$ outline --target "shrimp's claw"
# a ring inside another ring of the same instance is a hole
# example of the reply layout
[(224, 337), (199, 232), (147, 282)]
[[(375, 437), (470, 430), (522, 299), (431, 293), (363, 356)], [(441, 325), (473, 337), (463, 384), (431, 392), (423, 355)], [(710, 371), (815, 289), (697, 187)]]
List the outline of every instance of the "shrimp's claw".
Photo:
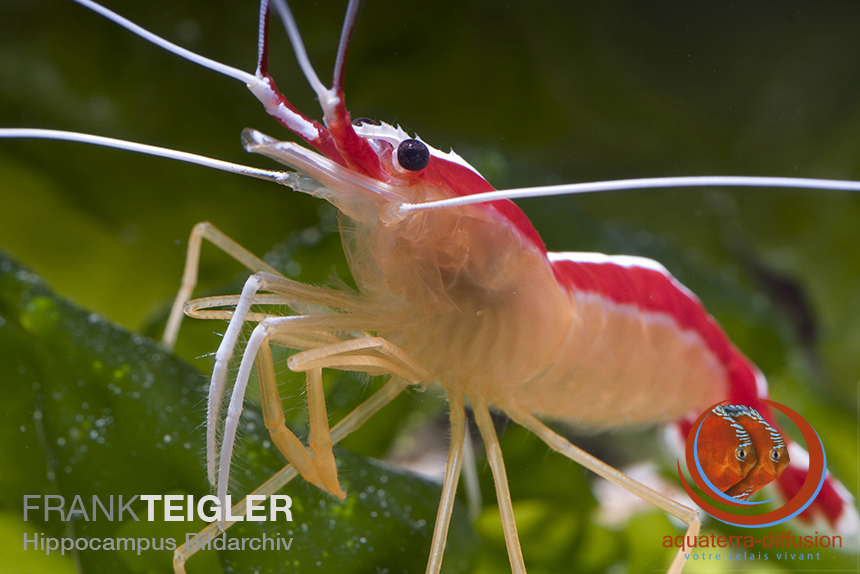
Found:
[(325, 398), (322, 380), (322, 368), (318, 368), (307, 371), (307, 393), (310, 421), (310, 446), (314, 454), (314, 465), (327, 492), (342, 500), (346, 497), (339, 484), (336, 463), (333, 455), (330, 431), (325, 402)]
[(314, 456), (312, 457), (300, 440), (286, 427), (270, 350), (267, 344), (258, 349), (256, 361), (265, 426), (269, 431), (273, 442), (281, 453), (296, 469), (302, 477), (322, 490), (342, 500), (346, 497), (339, 484), (336, 466), (332, 450), (332, 443), (325, 405), (322, 384), (321, 369), (312, 369), (307, 372), (308, 401), (310, 424), (310, 446)]

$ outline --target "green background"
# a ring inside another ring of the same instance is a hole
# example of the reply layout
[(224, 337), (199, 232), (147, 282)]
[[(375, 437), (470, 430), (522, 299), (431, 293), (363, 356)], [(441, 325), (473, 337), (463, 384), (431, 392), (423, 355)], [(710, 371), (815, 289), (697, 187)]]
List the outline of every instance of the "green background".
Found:
[[(366, 2), (347, 63), (347, 105), (354, 114), (398, 123), (441, 149), (452, 147), (472, 162), (498, 187), (650, 176), (722, 174), (860, 178), (860, 6), (849, 2), (768, 2), (750, 8), (723, 2), (694, 8), (683, 2), (629, 2), (466, 3), (437, 1), (414, 8), (395, 2)], [(530, 200), (521, 203), (551, 249), (637, 254), (658, 258), (698, 295), (771, 381), (772, 397), (800, 411), (823, 437), (831, 470), (857, 495), (857, 418), (860, 363), (860, 199), (852, 194), (777, 190), (669, 190)], [(1, 141), (0, 146), (0, 247), (42, 275), (56, 292), (130, 330), (152, 335), (178, 285), (188, 234), (194, 223), (207, 219), (259, 255), (288, 239), (279, 259), (304, 282), (324, 282), (333, 268), (346, 274), (335, 236), (325, 235), (330, 215), (318, 202), (266, 184), (167, 161), (69, 143)], [(172, 57), (71, 2), (6, 1), (0, 7), (0, 126), (66, 129), (129, 139), (267, 167), (267, 160), (245, 156), (237, 140), (243, 126), (287, 138), (239, 83)], [(614, 564), (639, 572), (666, 566), (653, 532), (673, 531), (660, 514), (643, 515), (618, 534), (595, 524), (587, 474), (552, 455), (512, 425), (503, 439), (529, 572), (569, 571), (574, 559), (583, 571), (602, 571)], [(250, 71), (255, 57), (256, 6), (220, 2), (110, 2), (110, 6), (130, 19), (197, 52)], [(344, 6), (297, 4), (294, 9), (312, 59), (325, 82), (332, 65)], [(618, 465), (645, 458), (662, 462), (653, 435), (619, 434), (575, 439)], [(483, 543), (471, 569), (488, 571), (505, 566), (488, 469), (480, 463), (486, 508), (477, 525)], [(296, 106), (314, 117), (318, 109), (280, 32), (273, 35), (273, 74)], [(418, 419), (383, 412), (367, 436), (347, 445), (358, 454), (382, 456), (394, 438), (422, 425)], [(222, 324), (185, 323), (178, 354), (205, 373)], [(204, 252), (200, 292), (233, 291), (240, 267), (210, 249)], [(404, 399), (442, 430), (444, 408), (431, 392)], [(809, 313), (776, 296), (774, 273), (807, 294)], [(3, 511), (15, 520), (20, 500), (4, 500)], [(834, 559), (837, 567), (856, 567), (856, 556)], [(323, 240), (299, 232), (321, 225)], [(811, 318), (818, 336), (796, 326)], [(1, 373), (3, 386), (14, 384), (14, 377)], [(4, 415), (15, 405), (1, 398)], [(799, 567), (785, 562), (768, 568)]]

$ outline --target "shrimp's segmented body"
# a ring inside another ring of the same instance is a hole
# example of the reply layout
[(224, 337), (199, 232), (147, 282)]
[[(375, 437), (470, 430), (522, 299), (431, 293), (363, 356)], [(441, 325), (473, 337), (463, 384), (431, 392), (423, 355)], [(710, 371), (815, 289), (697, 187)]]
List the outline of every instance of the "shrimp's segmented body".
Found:
[[(526, 217), (510, 202), (420, 213), (389, 224), (379, 225), (380, 213), (374, 213), (367, 224), (345, 217), (342, 223), (348, 260), (365, 301), (385, 321), (373, 329), (417, 360), (450, 392), (483, 397), (496, 406), (509, 405), (542, 416), (605, 427), (674, 421), (725, 394), (728, 384), (724, 369), (699, 332), (683, 329), (667, 309), (696, 313), (689, 321), (714, 329), (713, 322), (695, 301), (656, 262), (636, 257), (607, 257), (594, 254), (548, 253)], [(406, 188), (417, 202), (457, 196), (476, 187), (454, 188), (437, 181), (429, 189), (423, 182)], [(664, 309), (641, 309), (640, 303), (659, 291)], [(607, 289), (614, 279), (623, 281), (614, 291)], [(335, 199), (344, 214), (352, 211)], [(701, 385), (684, 384), (692, 379), (703, 381)], [(395, 317), (400, 325), (386, 327)], [(392, 206), (380, 205), (381, 213)], [(664, 394), (653, 392), (658, 386)]]
[[(410, 384), (438, 382), (446, 391), (451, 408), (452, 439), (427, 572), (439, 572), (463, 457), (466, 400), (472, 405), (494, 477), (512, 571), (525, 572), (501, 451), (488, 410), (490, 404), (530, 430), (557, 451), (681, 519), (693, 537), (699, 529), (697, 513), (645, 487), (579, 449), (544, 425), (538, 418), (572, 421), (595, 428), (674, 423), (684, 432), (699, 413), (720, 400), (750, 406), (767, 395), (767, 382), (757, 368), (732, 344), (698, 299), (657, 262), (638, 257), (549, 252), (526, 216), (509, 200), (515, 193), (484, 197), (495, 190), (477, 171), (455, 154), (440, 152), (394, 126), (363, 119), (353, 121), (346, 108), (343, 89), (345, 57), (358, 5), (350, 1), (331, 88), (324, 87), (311, 67), (286, 3), (271, 1), (286, 25), (301, 65), (322, 106), (323, 123), (300, 113), (277, 88), (267, 69), (269, 1), (261, 2), (258, 67), (253, 75), (195, 55), (154, 36), (88, 0), (77, 0), (162, 47), (245, 83), (269, 114), (317, 151), (246, 129), (242, 143), (249, 152), (264, 154), (296, 171), (284, 173), (209, 162), (215, 167), (267, 179), (324, 199), (337, 207), (344, 249), (358, 293), (307, 286), (286, 278), (207, 223), (196, 226), (192, 235), (183, 283), (167, 325), (165, 343), (174, 344), (183, 312), (194, 317), (230, 319), (212, 371), (207, 422), (208, 474), (224, 505), (236, 432), (252, 370), (258, 371), (264, 420), (274, 443), (291, 465), (257, 492), (271, 494), (297, 474), (332, 495), (343, 498), (331, 445), (353, 430)], [(327, 368), (393, 375), (390, 382), (333, 428), (329, 429), (320, 371)], [(191, 300), (202, 239), (212, 242), (254, 271), (238, 296)], [(299, 350), (288, 361), (290, 370), (306, 373), (310, 428), (309, 449), (286, 427), (270, 348), (277, 346)], [(823, 520), (835, 531), (858, 523), (852, 499), (831, 476), (806, 514)], [(776, 483), (784, 496), (792, 497), (807, 471), (801, 448), (788, 443), (793, 457)], [(685, 178), (684, 185), (776, 185), (775, 178), (762, 178)], [(256, 304), (287, 305), (298, 314), (285, 316), (252, 310)], [(181, 573), (191, 552), (182, 547), (176, 553), (175, 570)], [(245, 323), (255, 324), (244, 347), (239, 341)], [(685, 556), (679, 550), (670, 571), (680, 572)], [(221, 417), (224, 394), (233, 385), (226, 417)], [(830, 188), (857, 190), (857, 183), (835, 182)], [(769, 408), (757, 405), (766, 421), (776, 426)], [(242, 357), (234, 378), (229, 367), (232, 357)], [(804, 186), (804, 181), (781, 179), (778, 184)], [(572, 193), (570, 186), (538, 193)], [(245, 511), (242, 502), (232, 514)]]

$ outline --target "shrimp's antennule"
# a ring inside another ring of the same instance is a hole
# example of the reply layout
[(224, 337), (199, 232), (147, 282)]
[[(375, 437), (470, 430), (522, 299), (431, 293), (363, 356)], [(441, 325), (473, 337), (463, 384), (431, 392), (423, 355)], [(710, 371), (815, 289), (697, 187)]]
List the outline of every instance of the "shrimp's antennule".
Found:
[[(327, 89), (320, 80), (310, 61), (294, 17), (285, 0), (270, 0), (284, 25), (299, 64), (302, 71), (318, 98), (325, 114), (333, 111), (334, 107), (338, 103), (338, 94), (342, 92), (345, 62), (351, 35), (356, 21), (359, 4), (357, 0), (351, 0), (348, 6), (340, 38), (333, 76), (331, 89)], [(258, 64), (257, 75), (261, 77), (268, 77), (267, 65), (268, 53), (267, 43), (268, 35), (268, 22), (269, 0), (262, 0), (260, 14), (260, 28), (258, 46)]]
[[(144, 39), (172, 53), (199, 65), (243, 82), (264, 106), (267, 112), (283, 125), (338, 164), (345, 166), (345, 162), (327, 129), (323, 126), (300, 112), (278, 91), (270, 77), (266, 73), (261, 74), (258, 60), (258, 73), (254, 75), (203, 56), (179, 46), (149, 31), (91, 0), (74, 0), (79, 4), (99, 14)], [(261, 11), (261, 25), (259, 34), (260, 54), (265, 55), (266, 35), (265, 19), (268, 12), (268, 0), (263, 0)], [(322, 85), (317, 78), (315, 86), (312, 79), (317, 77), (308, 63), (312, 76), (307, 77), (316, 91)], [(297, 56), (301, 59), (304, 49), (300, 39), (292, 44), (298, 49)], [(307, 70), (303, 64), (303, 68), (307, 76)], [(322, 91), (328, 93), (323, 86)]]
[[(380, 181), (388, 181), (388, 176), (381, 167), (377, 154), (366, 140), (357, 134), (352, 124), (344, 103), (343, 78), (346, 54), (358, 11), (358, 0), (351, 0), (348, 6), (338, 49), (332, 88), (325, 88), (309, 60), (295, 20), (285, 0), (266, 0), (262, 0), (258, 41), (258, 62), (257, 75), (260, 84), (248, 87), (266, 107), (267, 112), (330, 159), (343, 166)], [(294, 108), (278, 90), (273, 79), (268, 73), (268, 18), (270, 1), (274, 6), (284, 24), (302, 71), (319, 99), (323, 114), (325, 126), (309, 119)], [(292, 116), (299, 117), (312, 124), (313, 132), (296, 123), (285, 123), (277, 114), (282, 110), (287, 110)]]
[(351, 36), (354, 29), (360, 2), (357, 0), (350, 0), (345, 17), (340, 39), (333, 75), (332, 86), (332, 91), (342, 91), (346, 56)]
[(256, 76), (203, 56), (179, 46), (149, 31), (91, 0), (74, 0), (75, 2), (108, 19), (136, 35), (176, 55), (224, 75), (234, 78), (247, 84), (257, 81)]

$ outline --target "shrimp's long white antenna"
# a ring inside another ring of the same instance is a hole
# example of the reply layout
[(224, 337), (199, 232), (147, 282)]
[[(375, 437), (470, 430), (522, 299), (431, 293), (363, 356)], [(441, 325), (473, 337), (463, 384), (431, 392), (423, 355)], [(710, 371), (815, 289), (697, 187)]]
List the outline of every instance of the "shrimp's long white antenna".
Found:
[(210, 158), (200, 155), (106, 137), (58, 130), (22, 128), (0, 128), (0, 138), (20, 138), (60, 140), (84, 143), (119, 149), (186, 162), (237, 174), (270, 181), (291, 187), (291, 182), (294, 172), (289, 172), (263, 169)]
[(853, 191), (860, 191), (860, 182), (852, 181), (805, 178), (744, 176), (688, 176), (686, 177), (644, 178), (525, 188), (495, 191), (421, 203), (404, 203), (399, 206), (399, 214), (403, 215), (407, 213), (519, 198), (532, 198), (559, 195), (567, 195), (625, 190), (682, 187), (763, 187)]
[[(310, 62), (301, 36), (294, 18), (285, 0), (271, 0), (284, 25), (299, 64), (306, 78), (322, 103), (328, 98), (329, 90), (323, 85)], [(261, 7), (261, 19), (265, 14), (266, 6), (269, 0), (262, 0)], [(266, 46), (264, 36), (261, 32), (260, 45), (261, 55)]]
[(170, 52), (202, 66), (227, 76), (232, 77), (248, 85), (258, 83), (259, 79), (253, 75), (238, 69), (210, 59), (190, 51), (162, 38), (108, 9), (90, 0), (73, 0), (81, 5), (101, 15), (142, 38)]
[[(317, 141), (321, 130), (311, 121), (294, 110), (284, 105), (284, 100), (275, 90), (269, 78), (251, 74), (197, 54), (164, 39), (91, 0), (73, 0), (81, 5), (101, 15), (142, 38), (172, 53), (204, 67), (243, 82), (265, 107), (266, 111), (289, 129), (307, 141), (312, 142)], [(298, 45), (304, 54), (304, 49), (299, 38)], [(261, 42), (265, 39), (261, 33)], [(313, 81), (309, 76), (309, 80), (313, 85)], [(314, 78), (316, 77), (311, 68)]]

